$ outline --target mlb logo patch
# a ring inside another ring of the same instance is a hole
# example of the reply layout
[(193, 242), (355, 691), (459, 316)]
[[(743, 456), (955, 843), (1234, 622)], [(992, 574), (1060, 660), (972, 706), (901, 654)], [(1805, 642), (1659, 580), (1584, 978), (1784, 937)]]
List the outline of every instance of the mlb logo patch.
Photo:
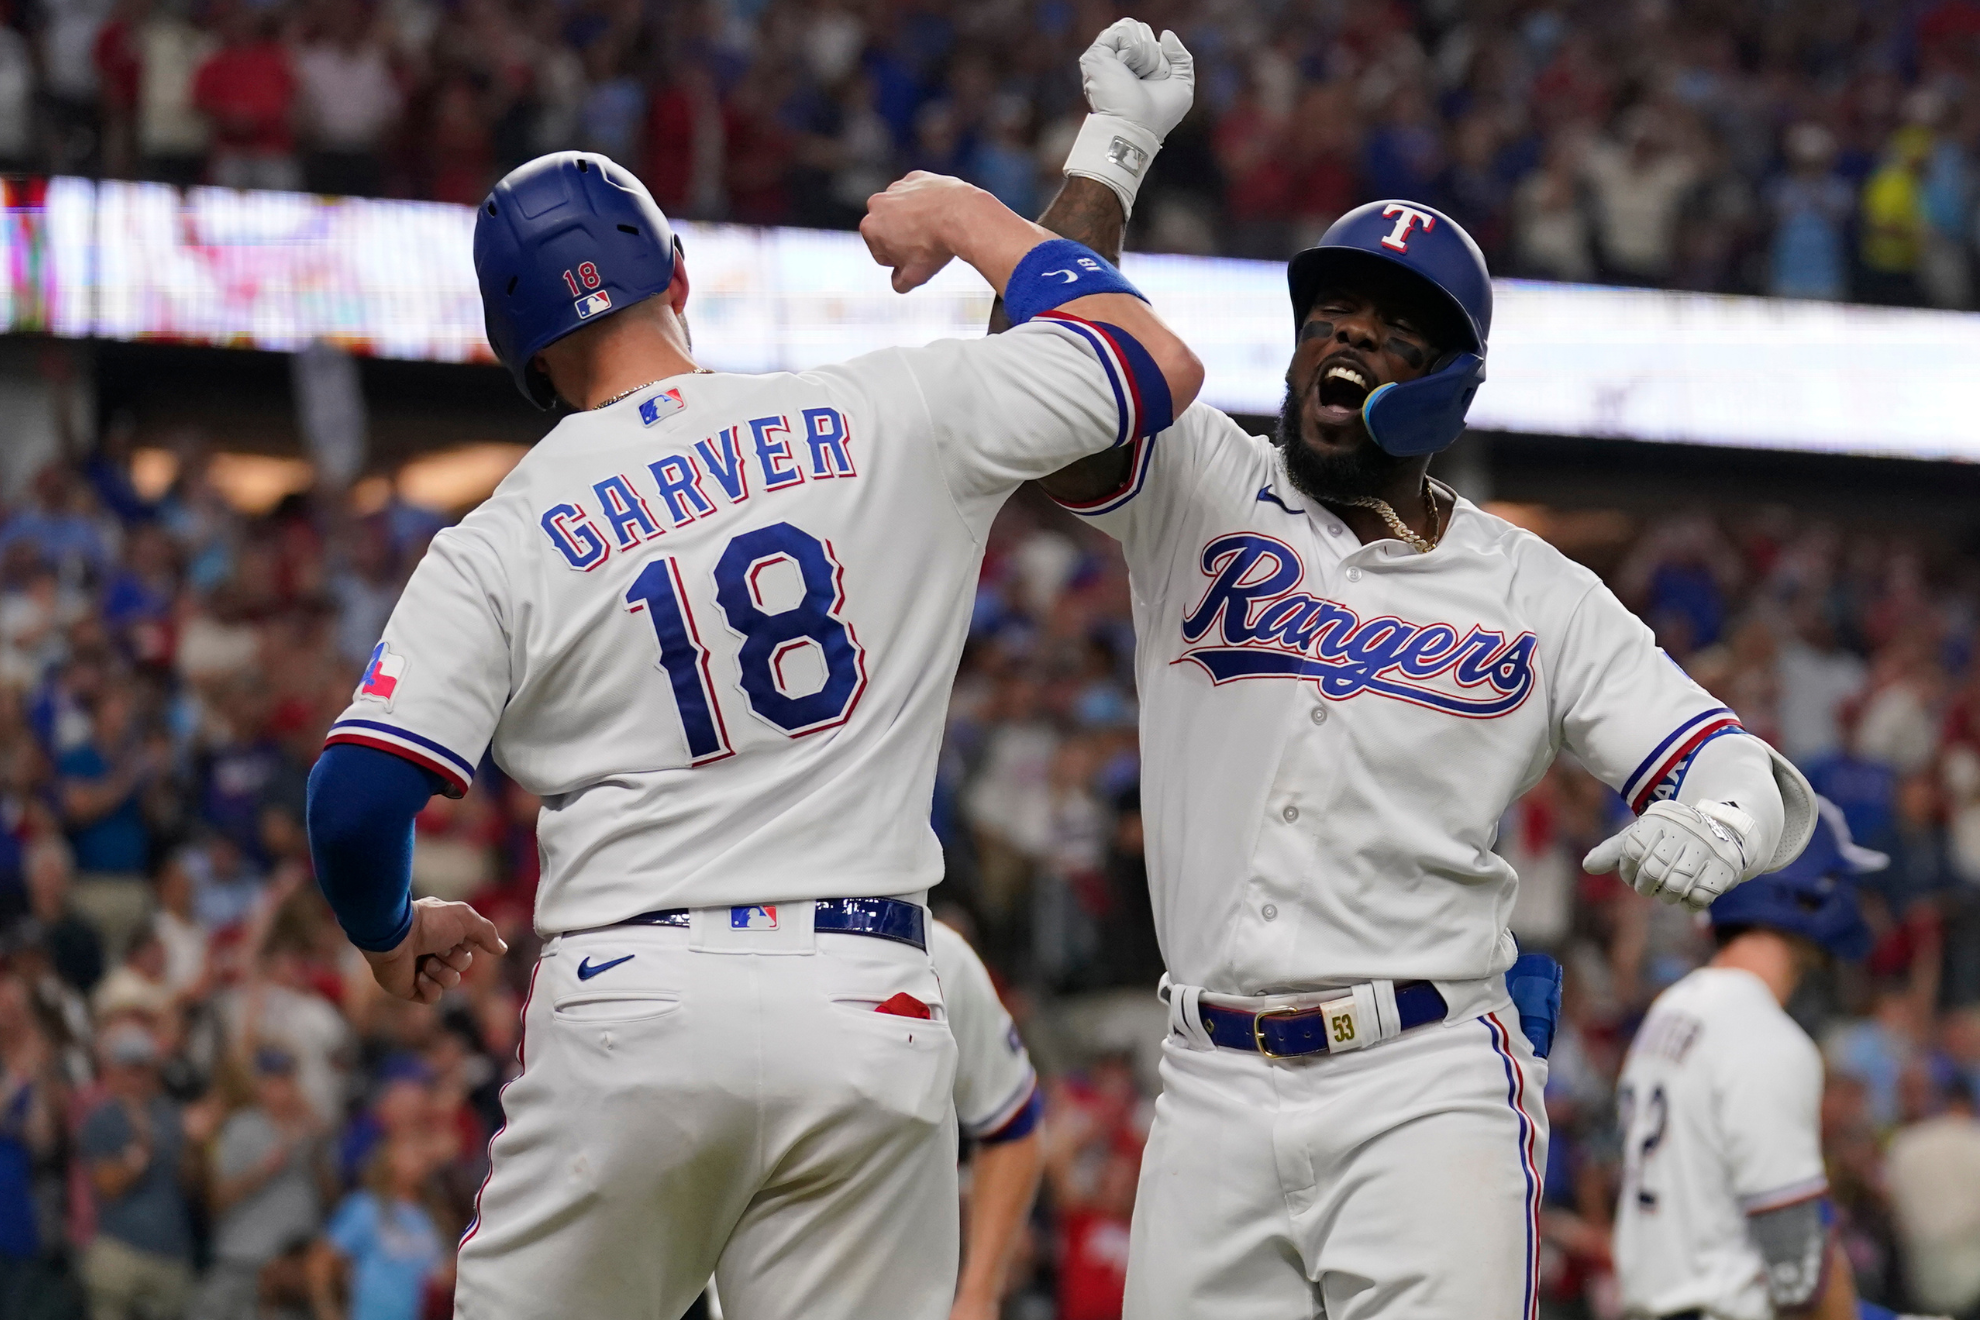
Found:
[(382, 701), (388, 713), (392, 708), (397, 684), (405, 671), (406, 657), (390, 651), (382, 640), (375, 647), (368, 661), (355, 694), (356, 698)]
[(677, 388), (670, 388), (641, 402), (638, 411), (644, 425), (651, 426), (664, 419), (682, 411), (685, 405)]
[(756, 905), (751, 906), (735, 906), (731, 908), (731, 928), (741, 930), (778, 930), (777, 905)]
[(574, 306), (579, 319), (583, 320), (600, 313), (610, 311), (612, 306), (608, 290), (601, 290), (576, 301)]

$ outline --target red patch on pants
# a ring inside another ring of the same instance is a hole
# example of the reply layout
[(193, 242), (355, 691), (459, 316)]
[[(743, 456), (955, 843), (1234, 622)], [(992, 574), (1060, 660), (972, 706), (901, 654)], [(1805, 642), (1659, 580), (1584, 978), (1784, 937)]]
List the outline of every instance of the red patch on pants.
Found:
[(932, 1019), (932, 1011), (927, 1004), (915, 997), (904, 992), (899, 992), (880, 1004), (876, 1005), (875, 1012), (917, 1019)]

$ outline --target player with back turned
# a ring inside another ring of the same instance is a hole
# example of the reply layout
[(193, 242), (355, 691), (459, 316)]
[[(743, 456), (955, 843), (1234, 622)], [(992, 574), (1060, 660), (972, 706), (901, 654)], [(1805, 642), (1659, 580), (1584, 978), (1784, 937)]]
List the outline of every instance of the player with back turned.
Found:
[[(1131, 1231), (1126, 1320), (1391, 1320), (1511, 1320), (1536, 1314), (1537, 1212), (1547, 1144), (1542, 1092), (1556, 968), (1523, 973), (1507, 922), (1518, 877), (1492, 849), (1501, 815), (1565, 749), (1627, 798), (1638, 818), (1587, 859), (1646, 893), (1694, 908), (1797, 855), (1813, 825), (1812, 794), (1797, 772), (1671, 662), (1593, 573), (1427, 477), (1430, 457), (1456, 440), (1488, 358), (1493, 288), (1476, 245), (1449, 217), (1409, 199), (1351, 210), (1287, 267), (1295, 339), (1277, 436), (1259, 438), (1200, 402), (1165, 432), (1045, 478), (1046, 492), (1123, 543), (1134, 601), (1149, 874), (1172, 1023)], [(1124, 19), (1081, 58), (1091, 114), (1067, 163), (1068, 181), (1042, 223), (1112, 256), (1146, 166), (1191, 104), (1193, 66), (1179, 39)]]
[(1823, 800), (1815, 835), (1799, 859), (1718, 899), (1708, 912), (1718, 950), (1712, 961), (1661, 992), (1634, 1037), (1618, 1084), (1618, 1101), (1626, 1151), (1614, 1233), (1614, 1256), (1625, 1312), (1634, 1320), (1897, 1320), (1889, 1310), (1856, 1298), (1849, 1260), (1833, 1231), (1821, 1142), (1822, 1060), (1815, 1044), (1784, 1009), (1806, 974), (1829, 959), (1855, 960), (1868, 954), (1872, 937), (1857, 908), (1854, 878), (1887, 866), (1888, 857), (1853, 844), (1840, 810)]
[(955, 179), (913, 175), (873, 199), (862, 233), (903, 292), (960, 255), (1021, 311), (1012, 336), (886, 351), (812, 371), (756, 377), (698, 368), (687, 336), (688, 262), (642, 184), (604, 157), (572, 151), (532, 161), (502, 180), (478, 210), (474, 252), (492, 346), (532, 403), (571, 409), (482, 505), (433, 539), (312, 776), (308, 823), (320, 884), (388, 992), (430, 1003), (499, 940), (465, 905), (408, 899), (411, 821), (433, 791), (460, 796), (485, 754), (542, 803), (536, 928), (546, 940), (524, 1012), (521, 1064), (459, 1263), (455, 1313), (463, 1320), (681, 1315), (713, 1272), (733, 1317), (943, 1320), (951, 1308), (958, 1246), (953, 1040), (928, 950), (925, 892), (942, 874), (928, 811), (947, 703), (990, 520), (1019, 482), (1166, 425), (1200, 383), (1200, 366), (1117, 271)]

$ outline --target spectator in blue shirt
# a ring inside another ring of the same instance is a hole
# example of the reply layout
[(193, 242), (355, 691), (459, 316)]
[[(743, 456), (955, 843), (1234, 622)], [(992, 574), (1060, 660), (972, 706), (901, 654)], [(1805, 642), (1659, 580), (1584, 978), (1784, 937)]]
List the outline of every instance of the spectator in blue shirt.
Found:
[(128, 690), (112, 684), (97, 701), (91, 738), (60, 756), (56, 767), (62, 779), (60, 802), (78, 871), (87, 874), (141, 875), (148, 867), (150, 836), (140, 802), (141, 793), (165, 766), (165, 750), (155, 742), (140, 742), (135, 727), (135, 703)]
[[(447, 1263), (440, 1231), (419, 1198), (433, 1161), (421, 1142), (400, 1139), (381, 1147), (369, 1162), (365, 1186), (345, 1197), (311, 1252), (308, 1269), (311, 1294), (317, 1320), (419, 1320), (429, 1282), (436, 1280)], [(339, 1305), (337, 1281), (343, 1275), (343, 1303)]]
[(1849, 279), (1846, 232), (1855, 204), (1854, 189), (1835, 169), (1836, 144), (1829, 130), (1815, 123), (1800, 123), (1789, 129), (1784, 140), (1790, 171), (1773, 182), (1767, 194), (1775, 225), (1770, 248), (1769, 293), (1779, 297), (1838, 300), (1847, 296)]

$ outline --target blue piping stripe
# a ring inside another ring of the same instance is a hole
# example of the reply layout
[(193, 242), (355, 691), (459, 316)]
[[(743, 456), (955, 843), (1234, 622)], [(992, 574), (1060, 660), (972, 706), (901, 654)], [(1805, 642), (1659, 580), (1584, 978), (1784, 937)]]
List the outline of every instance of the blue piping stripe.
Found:
[(1152, 453), (1158, 437), (1151, 435), (1137, 442), (1138, 447), (1133, 468), (1128, 481), (1120, 491), (1087, 504), (1075, 504), (1059, 501), (1060, 506), (1079, 516), (1090, 517), (1106, 514), (1122, 507), (1140, 493), (1145, 483), (1152, 464)]
[(1112, 447), (1118, 447), (1132, 438), (1135, 428), (1130, 401), (1119, 374), (1124, 367), (1117, 368), (1113, 353), (1103, 337), (1079, 319), (1071, 316), (1046, 314), (1044, 319), (1073, 331), (1084, 338), (1102, 365), (1115, 398), (1119, 421), (1116, 440)]
[(1519, 1158), (1527, 1189), (1525, 1223), (1526, 1247), (1524, 1258), (1524, 1303), (1520, 1314), (1529, 1320), (1537, 1315), (1535, 1268), (1537, 1260), (1536, 1225), (1538, 1210), (1538, 1191), (1534, 1166), (1531, 1159), (1532, 1133), (1531, 1122), (1518, 1102), (1520, 1085), (1514, 1074), (1515, 1064), (1496, 1018), (1489, 1014), (1481, 1019), (1486, 1025), (1494, 1050), (1501, 1058), (1508, 1086), (1507, 1099), (1518, 1120), (1520, 1137)]
[(1652, 768), (1670, 746), (1701, 722), (1719, 716), (1734, 716), (1730, 708), (1720, 707), (1705, 711), (1686, 721), (1661, 741), (1653, 750), (1625, 780), (1623, 797), (1631, 797), (1639, 779)]
[(375, 721), (356, 719), (339, 720), (331, 726), (331, 732), (346, 728), (359, 728), (385, 733), (405, 740), (442, 756), (459, 768), (470, 780), (474, 776), (475, 768), (472, 763), (441, 744), (425, 737), (398, 727)]

